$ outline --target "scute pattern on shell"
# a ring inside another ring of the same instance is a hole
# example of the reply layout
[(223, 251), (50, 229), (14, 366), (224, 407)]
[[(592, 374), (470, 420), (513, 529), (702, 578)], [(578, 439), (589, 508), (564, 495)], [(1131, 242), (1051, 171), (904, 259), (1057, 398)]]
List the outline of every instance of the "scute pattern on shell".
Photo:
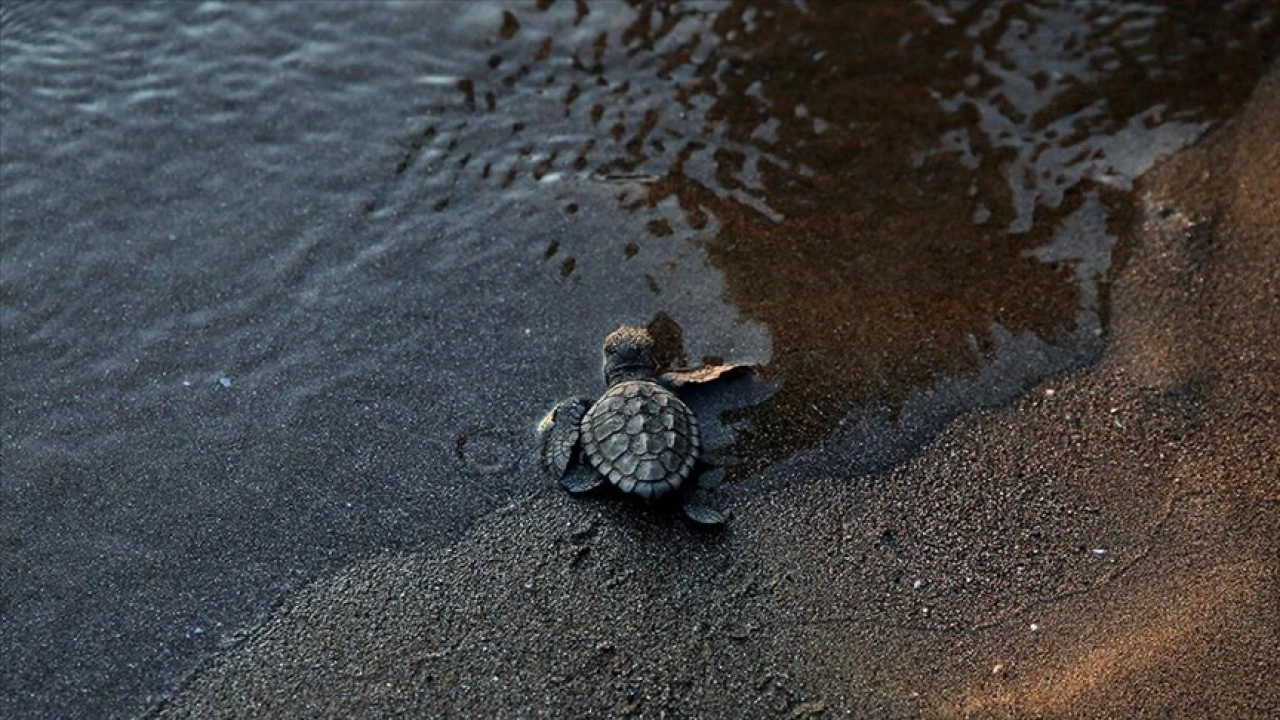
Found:
[(597, 471), (622, 491), (656, 499), (675, 490), (689, 477), (700, 452), (697, 420), (689, 408), (670, 391), (654, 382), (632, 379), (615, 384), (594, 404), (581, 421), (581, 441), (585, 457)]

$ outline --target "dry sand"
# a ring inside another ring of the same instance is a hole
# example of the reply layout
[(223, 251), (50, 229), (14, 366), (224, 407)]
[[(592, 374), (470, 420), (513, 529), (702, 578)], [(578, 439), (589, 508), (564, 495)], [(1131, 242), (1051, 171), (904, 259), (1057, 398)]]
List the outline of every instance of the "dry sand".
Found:
[(732, 526), (720, 535), (699, 534), (611, 499), (583, 502), (549, 491), (487, 518), (455, 545), (439, 553), (374, 558), (298, 593), (262, 628), (195, 677), (160, 712), (161, 717), (515, 717), (634, 716), (717, 717), (1280, 717), (1280, 427), (1280, 134), (1280, 73), (1272, 71), (1239, 117), (1149, 174), (1137, 192), (1132, 250), (1113, 278), (1108, 348), (1097, 366), (1047, 381), (1005, 409), (968, 416), (947, 427), (917, 458), (882, 476), (849, 478), (833, 465), (820, 477), (796, 477), (779, 489), (737, 501)]

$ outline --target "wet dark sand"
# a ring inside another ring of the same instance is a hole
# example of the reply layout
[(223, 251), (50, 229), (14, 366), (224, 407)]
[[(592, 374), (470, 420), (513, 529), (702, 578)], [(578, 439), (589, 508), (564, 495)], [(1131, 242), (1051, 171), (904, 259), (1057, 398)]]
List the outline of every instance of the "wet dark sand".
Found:
[(297, 594), (264, 626), (199, 674), (160, 713), (162, 717), (347, 717), (404, 713), (435, 717), (610, 715), (679, 716), (1275, 717), (1280, 710), (1280, 568), (1274, 541), (1280, 534), (1280, 349), (1280, 94), (1280, 73), (1271, 72), (1239, 117), (1146, 176), (1136, 194), (1132, 250), (1114, 275), (1107, 347), (1098, 365), (1044, 382), (1009, 407), (952, 422), (913, 460), (884, 475), (848, 478), (836, 461), (819, 476), (795, 476), (764, 496), (738, 498), (732, 526), (720, 536), (700, 534), (610, 499), (582, 502), (548, 491), (485, 518), (457, 544), (439, 553), (383, 556), (360, 564)]

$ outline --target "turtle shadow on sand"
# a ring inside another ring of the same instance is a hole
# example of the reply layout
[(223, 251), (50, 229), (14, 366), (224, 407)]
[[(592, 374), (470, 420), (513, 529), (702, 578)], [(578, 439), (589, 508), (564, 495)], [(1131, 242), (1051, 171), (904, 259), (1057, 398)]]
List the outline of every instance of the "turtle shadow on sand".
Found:
[(715, 527), (723, 525), (729, 515), (720, 488), (724, 473), (720, 463), (704, 445), (698, 418), (677, 393), (688, 387), (713, 383), (751, 372), (750, 365), (721, 365), (661, 374), (654, 350), (654, 339), (645, 328), (623, 325), (606, 337), (603, 346), (603, 374), (608, 389), (597, 399), (577, 395), (558, 402), (538, 423), (541, 467), (567, 491), (574, 494), (592, 493), (609, 485), (623, 493), (641, 498), (646, 504), (669, 506), (678, 502), (686, 518), (700, 526)]

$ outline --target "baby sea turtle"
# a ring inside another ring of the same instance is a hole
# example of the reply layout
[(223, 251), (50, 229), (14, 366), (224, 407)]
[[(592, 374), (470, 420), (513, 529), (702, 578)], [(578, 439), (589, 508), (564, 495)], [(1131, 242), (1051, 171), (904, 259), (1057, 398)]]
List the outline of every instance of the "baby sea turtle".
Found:
[(557, 404), (539, 423), (542, 464), (571, 493), (585, 493), (607, 482), (622, 491), (651, 501), (681, 493), (685, 515), (698, 524), (721, 525), (726, 516), (705, 502), (705, 490), (699, 481), (706, 467), (700, 462), (702, 450), (697, 417), (678, 396), (659, 382), (658, 365), (653, 356), (654, 341), (646, 329), (624, 325), (606, 337), (603, 347), (603, 370), (608, 389), (596, 402), (587, 397), (572, 397)]

